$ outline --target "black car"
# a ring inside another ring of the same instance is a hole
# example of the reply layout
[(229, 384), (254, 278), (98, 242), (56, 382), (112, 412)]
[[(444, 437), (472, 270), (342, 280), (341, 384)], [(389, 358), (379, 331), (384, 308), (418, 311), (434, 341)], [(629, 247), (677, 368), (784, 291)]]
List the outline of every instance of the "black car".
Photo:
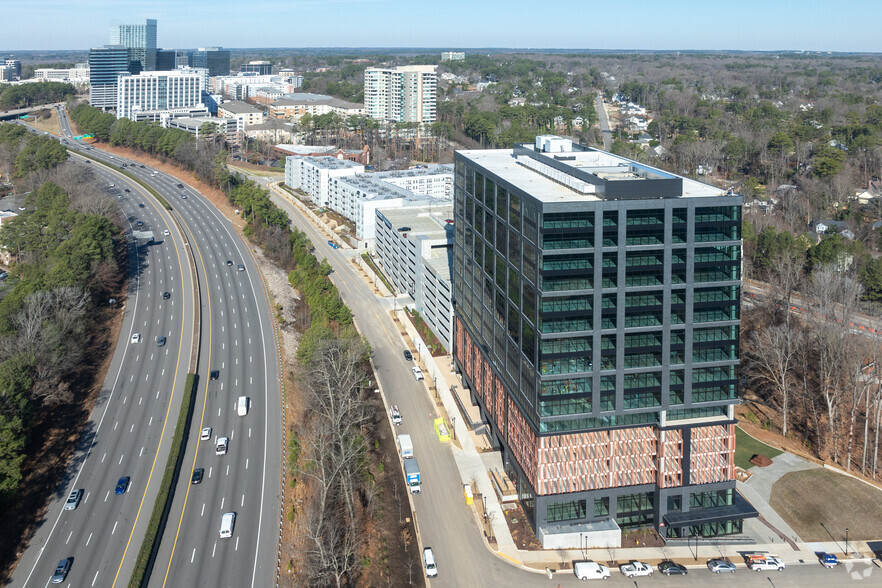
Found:
[(141, 164), (143, 165), (140, 165), (140, 168), (143, 168), (141, 169), (145, 168), (145, 165)]
[(233, 264), (234, 263), (230, 260), (227, 260), (226, 263), (227, 266), (232, 266)]
[(129, 193), (131, 192), (130, 189), (126, 188), (125, 190), (124, 188), (124, 192)]
[(139, 208), (143, 208), (146, 206), (142, 203), (139, 203), (138, 206)]
[(408, 350), (404, 350), (403, 354), (405, 359), (408, 361), (412, 361), (413, 359), (412, 353)]
[(179, 189), (183, 189), (184, 187), (184, 185), (180, 183), (178, 184), (177, 185), (177, 186)]
[(217, 380), (219, 377), (219, 370), (211, 370), (210, 373), (210, 380), (213, 381)]
[(659, 572), (665, 575), (685, 575), (689, 572), (683, 565), (676, 563), (672, 561), (663, 561), (658, 564), (658, 568)]
[(201, 484), (204, 474), (204, 468), (196, 468), (193, 472), (191, 479), (191, 484)]
[(166, 300), (170, 298), (170, 293), (166, 291), (162, 293), (162, 298)]

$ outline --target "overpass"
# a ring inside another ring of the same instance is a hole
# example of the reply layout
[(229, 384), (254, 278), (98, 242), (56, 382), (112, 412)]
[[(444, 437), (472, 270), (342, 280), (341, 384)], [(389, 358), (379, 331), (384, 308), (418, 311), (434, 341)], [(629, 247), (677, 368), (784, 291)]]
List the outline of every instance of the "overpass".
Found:
[(54, 107), (63, 103), (55, 103), (51, 104), (45, 104), (27, 108), (6, 110), (0, 111), (0, 120), (14, 120), (34, 112)]

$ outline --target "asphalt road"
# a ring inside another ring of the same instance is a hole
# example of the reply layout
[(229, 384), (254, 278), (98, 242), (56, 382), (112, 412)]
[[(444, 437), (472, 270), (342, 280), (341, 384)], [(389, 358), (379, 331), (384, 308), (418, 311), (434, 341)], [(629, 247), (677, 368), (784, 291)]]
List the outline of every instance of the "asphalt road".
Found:
[(605, 151), (609, 151), (611, 149), (612, 141), (612, 136), (608, 117), (604, 107), (601, 94), (599, 92), (595, 99), (595, 104), (603, 139), (603, 146)]
[[(248, 249), (216, 208), (190, 187), (179, 188), (177, 179), (127, 160), (67, 139), (67, 145), (94, 157), (126, 169), (150, 185), (170, 203), (194, 256), (201, 298), (199, 382), (194, 415), (186, 445), (184, 465), (169, 520), (150, 582), (155, 585), (268, 586), (274, 583), (277, 550), (281, 451), (280, 394), (278, 354), (273, 331), (273, 321), (257, 268)], [(236, 512), (238, 516), (232, 539), (218, 540), (218, 530), (223, 512)], [(236, 415), (235, 403), (240, 395), (250, 396), (250, 409), (246, 417)], [(214, 440), (221, 435), (230, 438), (228, 454), (215, 456)], [(205, 476), (201, 485), (189, 485), (192, 467), (205, 467)], [(204, 425), (213, 428), (211, 440), (199, 442), (199, 432)], [(63, 112), (60, 119), (64, 135), (73, 136)], [(210, 381), (210, 371), (219, 370), (219, 379)], [(149, 500), (144, 509), (148, 517), (153, 502)], [(194, 319), (191, 305), (187, 320)], [(119, 577), (127, 583), (130, 573)], [(146, 220), (142, 229), (152, 228)], [(160, 468), (166, 463), (163, 455)]]
[[(120, 336), (104, 386), (66, 474), (59, 482), (46, 516), (12, 576), (12, 586), (46, 586), (60, 558), (74, 558), (66, 586), (114, 586), (128, 583), (158, 488), (167, 457), (184, 386), (193, 339), (193, 287), (183, 242), (174, 234), (151, 243), (131, 243), (129, 295)], [(138, 220), (144, 222), (143, 228), (160, 232), (173, 227), (170, 215), (146, 198), (138, 186), (121, 175), (95, 166), (95, 173), (108, 192), (117, 195), (130, 238)], [(63, 511), (63, 505), (70, 490), (84, 489), (84, 497), (77, 510)], [(113, 493), (119, 477), (132, 477), (126, 492), (120, 496)], [(156, 336), (167, 336), (166, 346), (156, 347)], [(130, 343), (134, 333), (142, 335), (139, 343)], [(168, 301), (162, 298), (163, 291), (171, 293)]]

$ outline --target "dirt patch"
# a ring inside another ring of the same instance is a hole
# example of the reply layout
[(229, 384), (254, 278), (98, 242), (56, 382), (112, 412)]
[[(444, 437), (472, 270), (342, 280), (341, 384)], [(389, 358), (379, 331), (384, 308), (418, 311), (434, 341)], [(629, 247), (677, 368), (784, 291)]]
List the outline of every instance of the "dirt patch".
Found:
[(29, 118), (27, 124), (41, 131), (56, 134), (60, 134), (60, 125), (54, 108), (50, 108), (40, 112), (44, 113), (48, 111), (49, 116), (45, 118), (41, 118), (40, 120), (34, 120), (33, 118)]
[(119, 338), (127, 289), (122, 277), (127, 275), (127, 252), (123, 246), (117, 254), (117, 262), (120, 268), (120, 280), (112, 290), (117, 303), (112, 307), (99, 303), (93, 314), (94, 326), (85, 357), (94, 359), (94, 363), (87, 364), (70, 380), (75, 399), (68, 405), (44, 407), (37, 411), (40, 419), (32, 430), (27, 449), (28, 453), (22, 467), (23, 477), (20, 487), (26, 489), (26, 493), (0, 504), (0, 517), (3, 521), (3, 531), (0, 535), (0, 584), (6, 584), (38, 528), (45, 522), (50, 501), (67, 490), (67, 472), (77, 444), (87, 431), (89, 416), (101, 392), (110, 365), (113, 347)]
[(511, 534), (512, 538), (519, 549), (526, 550), (542, 550), (542, 545), (536, 536), (520, 504), (516, 503), (512, 504), (510, 503), (503, 505), (503, 511), (505, 519)]
[(860, 481), (841, 474), (824, 469), (812, 469), (786, 474), (772, 486), (770, 505), (805, 541), (844, 541), (845, 529), (849, 528), (849, 538), (870, 540), (877, 538), (882, 525), (882, 492)]

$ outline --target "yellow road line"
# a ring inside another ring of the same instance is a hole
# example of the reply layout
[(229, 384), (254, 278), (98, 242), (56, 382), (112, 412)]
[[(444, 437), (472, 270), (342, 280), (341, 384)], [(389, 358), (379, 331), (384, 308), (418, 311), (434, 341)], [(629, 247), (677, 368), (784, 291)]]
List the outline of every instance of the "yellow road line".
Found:
[[(179, 347), (174, 376), (171, 391), (171, 395), (168, 402), (164, 423), (157, 448), (144, 491), (125, 549), (112, 585), (115, 586), (118, 579), (134, 534), (154, 472), (156, 463), (160, 452), (159, 449), (162, 445), (165, 433), (169, 425), (169, 416), (171, 407), (173, 403), (173, 397), (179, 370), (183, 339), (183, 330), (179, 342)], [(185, 321), (185, 298), (182, 296), (182, 317), (181, 324), (183, 325)], [(180, 261), (181, 255), (177, 243), (172, 239), (175, 247), (177, 257)], [(183, 265), (179, 263), (181, 282), (183, 288)], [(165, 226), (170, 229), (167, 221)], [(151, 198), (151, 205), (153, 205)]]
[[(188, 501), (191, 484), (187, 484), (184, 501), (179, 522), (177, 527), (167, 568), (163, 581), (163, 587), (167, 583), (181, 528)], [(211, 292), (209, 291), (206, 297), (208, 304), (208, 324), (209, 328), (208, 347), (208, 357), (207, 364), (210, 370), (211, 365), (212, 335), (213, 321), (211, 311)], [(196, 243), (195, 236), (187, 225), (191, 238), (190, 243), (198, 254), (206, 277), (206, 287), (208, 287), (207, 280), (208, 271), (205, 265), (201, 250)], [(199, 431), (203, 428), (204, 418), (207, 402), (210, 378), (206, 380), (202, 411), (200, 418)], [(195, 467), (199, 448), (199, 443), (197, 442), (192, 465), (191, 470)]]

